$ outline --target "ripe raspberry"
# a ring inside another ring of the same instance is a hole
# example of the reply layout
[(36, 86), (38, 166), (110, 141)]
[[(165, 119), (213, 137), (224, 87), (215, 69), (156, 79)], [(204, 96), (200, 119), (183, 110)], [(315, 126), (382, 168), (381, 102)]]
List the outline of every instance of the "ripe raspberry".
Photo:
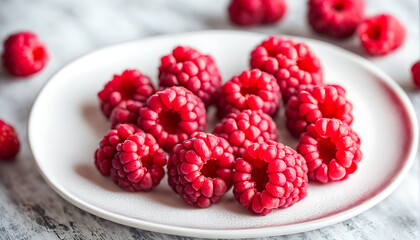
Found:
[(224, 138), (230, 143), (233, 149), (233, 153), (236, 158), (241, 157), (247, 148), (253, 143), (262, 143), (271, 140), (277, 141), (276, 125), (270, 116), (261, 112), (252, 111), (248, 109), (241, 112), (239, 114), (233, 113), (228, 114), (219, 124), (217, 124), (213, 132), (217, 136)]
[(134, 192), (141, 191), (147, 191), (158, 185), (165, 174), (164, 167), (167, 163), (167, 159), (166, 155), (157, 143), (154, 137), (150, 134), (142, 132), (136, 132), (130, 136), (123, 142), (119, 143), (116, 148), (117, 152), (112, 160), (111, 177), (114, 182), (122, 188), (128, 191)]
[(190, 205), (202, 208), (206, 208), (215, 203), (222, 197), (231, 186), (231, 175), (235, 159), (232, 153), (232, 148), (226, 140), (208, 133), (198, 132), (189, 139), (175, 146), (172, 154), (170, 155), (168, 163), (168, 182), (172, 189), (183, 198), (184, 201)]
[(264, 23), (272, 23), (276, 22), (281, 19), (286, 11), (287, 7), (285, 0), (232, 0), (228, 9), (230, 20), (237, 25), (246, 26), (254, 25)]
[(353, 118), (351, 113), (352, 109), (352, 104), (345, 98), (345, 91), (342, 87), (335, 85), (327, 85), (322, 87), (316, 87), (310, 92), (304, 91), (300, 92), (298, 96), (293, 96), (290, 98), (286, 108), (286, 125), (288, 129), (295, 137), (299, 137), (306, 129), (309, 124), (314, 123), (320, 118), (335, 118), (340, 120), (349, 125), (353, 122)]
[(188, 90), (182, 87), (170, 87), (151, 96), (147, 101), (145, 107), (140, 108), (139, 114), (138, 125), (145, 131), (152, 134), (156, 139), (160, 147), (169, 152), (170, 152), (175, 145), (189, 138), (195, 131), (203, 131), (206, 126), (206, 110), (201, 99)]
[(4, 43), (4, 49), (2, 55), (3, 63), (5, 67), (12, 75), (19, 76), (23, 77), (31, 75), (36, 73), (43, 69), (47, 62), (49, 58), (47, 50), (45, 46), (38, 38), (34, 33), (28, 32), (22, 32), (10, 35)]
[(181, 86), (186, 88), (199, 97), (203, 101), (206, 106), (210, 105), (215, 99), (216, 95), (217, 95), (221, 85), (221, 77), (218, 69), (213, 59), (210, 55), (204, 55), (192, 48), (179, 46), (173, 50), (172, 54), (162, 57), (159, 69), (159, 86), (163, 88), (175, 86)]
[(232, 112), (234, 113), (238, 113), (243, 110), (247, 109), (256, 110), (260, 110), (265, 113), (272, 116), (276, 114), (279, 106), (280, 98), (279, 87), (274, 78), (270, 75), (258, 69), (253, 69), (251, 70), (246, 70), (239, 76), (235, 76), (229, 81), (222, 86), (222, 92), (218, 104), (218, 117), (221, 118), (227, 114)]
[(364, 18), (364, 0), (310, 0), (308, 4), (308, 20), (311, 27), (316, 31), (320, 33), (329, 35), (338, 38), (345, 38), (351, 36), (355, 31), (357, 26)]
[(0, 160), (13, 160), (19, 151), (20, 147), (20, 143), (16, 132), (14, 128), (10, 125), (1, 120), (0, 121)]
[(122, 100), (118, 105), (114, 107), (109, 118), (111, 125), (112, 128), (116, 126), (118, 124), (129, 123), (136, 124), (139, 114), (139, 109), (144, 106), (144, 102), (137, 101), (131, 100)]
[(306, 132), (301, 136), (297, 150), (306, 160), (308, 167), (308, 176), (310, 180), (325, 183), (332, 181), (344, 180), (357, 169), (357, 165), (360, 161), (362, 156), (360, 149), (360, 140), (357, 134), (346, 124), (336, 119), (331, 119), (321, 118), (314, 124), (309, 125)]
[(397, 48), (403, 44), (405, 37), (406, 31), (403, 25), (394, 17), (388, 14), (381, 14), (369, 18), (365, 20), (358, 26), (357, 31), (361, 42), (364, 48), (369, 54), (374, 55), (384, 55)]
[(308, 181), (307, 174), (308, 168), (302, 156), (292, 149), (274, 141), (268, 141), (265, 143), (255, 143), (249, 146), (244, 153), (242, 158), (237, 159), (234, 166), (234, 172), (232, 176), (233, 184), (233, 194), (243, 207), (247, 208), (250, 212), (260, 215), (266, 215), (276, 208), (286, 208), (303, 199), (307, 194), (307, 186)]
[(414, 84), (419, 88), (420, 88), (420, 61), (418, 61), (411, 67), (412, 79)]
[(113, 109), (124, 100), (132, 100), (136, 101), (143, 102), (150, 96), (155, 92), (154, 88), (149, 78), (140, 72), (136, 70), (126, 70), (120, 75), (114, 75), (113, 79), (106, 84), (103, 90), (98, 93), (99, 98), (101, 103), (101, 108), (105, 116), (109, 118)]
[(94, 161), (95, 165), (101, 174), (106, 176), (110, 175), (111, 162), (116, 152), (116, 148), (118, 144), (123, 142), (131, 135), (137, 132), (142, 132), (137, 126), (130, 124), (120, 124), (113, 129), (108, 132), (101, 141), (99, 148), (95, 151), (94, 156)]
[(288, 99), (286, 98), (293, 94), (300, 85), (309, 85), (316, 86), (323, 85), (323, 77), (321, 65), (319, 60), (309, 48), (308, 46), (303, 43), (297, 43), (290, 40), (285, 40), (279, 37), (274, 37), (274, 36), (264, 41), (253, 50), (251, 54), (251, 67), (260, 69), (274, 75), (278, 82), (283, 98), (283, 102), (287, 103)]

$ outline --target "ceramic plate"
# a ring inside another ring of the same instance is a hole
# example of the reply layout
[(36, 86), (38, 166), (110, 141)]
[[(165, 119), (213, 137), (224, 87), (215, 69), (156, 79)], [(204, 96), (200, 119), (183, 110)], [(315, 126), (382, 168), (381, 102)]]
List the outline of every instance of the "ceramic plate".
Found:
[[(93, 154), (103, 136), (109, 130), (109, 124), (100, 112), (96, 94), (113, 75), (129, 68), (135, 68), (150, 76), (156, 82), (157, 73), (160, 57), (168, 53), (177, 45), (189, 45), (214, 56), (225, 81), (247, 69), (251, 50), (268, 35), (247, 32), (225, 31), (206, 31), (200, 32), (147, 38), (98, 50), (74, 61), (55, 74), (40, 93), (32, 109), (28, 129), (29, 140), (33, 155), (41, 174), (49, 185), (64, 198), (81, 209), (114, 222), (142, 229), (171, 234), (200, 237), (239, 238), (287, 234), (311, 230), (343, 221), (367, 210), (388, 196), (398, 185), (410, 169), (417, 149), (418, 129), (413, 108), (407, 96), (395, 82), (382, 71), (364, 59), (330, 44), (309, 39), (284, 36), (308, 44), (321, 59), (325, 72), (325, 82), (339, 84), (347, 89), (349, 99), (354, 105), (354, 119), (353, 127), (361, 137), (364, 156), (357, 171), (345, 181), (322, 185), (310, 183), (307, 198), (287, 209), (277, 210), (264, 217), (252, 216), (235, 201), (231, 192), (223, 197), (220, 203), (206, 209), (196, 209), (186, 205), (168, 186), (165, 178), (153, 192), (139, 193), (125, 192), (112, 183), (110, 178), (101, 176), (93, 164)], [(289, 136), (280, 115), (277, 123), (281, 141), (294, 147), (296, 143)]]

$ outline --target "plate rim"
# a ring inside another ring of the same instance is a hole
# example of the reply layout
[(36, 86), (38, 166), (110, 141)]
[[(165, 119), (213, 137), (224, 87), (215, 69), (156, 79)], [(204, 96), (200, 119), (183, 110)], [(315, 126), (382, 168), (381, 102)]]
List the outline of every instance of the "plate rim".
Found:
[(344, 221), (360, 214), (366, 211), (380, 202), (390, 195), (400, 184), (406, 176), (411, 168), (415, 159), (418, 146), (419, 130), (417, 118), (414, 108), (408, 96), (396, 82), (387, 74), (381, 69), (366, 59), (349, 51), (330, 43), (315, 39), (304, 37), (290, 35), (274, 34), (277, 36), (304, 41), (314, 42), (317, 44), (327, 46), (340, 54), (344, 55), (351, 60), (358, 63), (376, 75), (380, 77), (380, 81), (386, 85), (397, 97), (404, 109), (407, 115), (412, 128), (410, 152), (406, 156), (406, 163), (388, 184), (380, 191), (373, 196), (346, 210), (327, 216), (304, 222), (278, 226), (253, 228), (247, 229), (206, 229), (187, 227), (175, 226), (150, 222), (139, 219), (134, 219), (104, 210), (80, 199), (76, 196), (69, 192), (58, 184), (51, 182), (42, 169), (35, 155), (33, 148), (33, 139), (32, 129), (34, 112), (38, 105), (39, 100), (44, 91), (51, 82), (64, 71), (80, 60), (91, 55), (114, 48), (145, 41), (150, 41), (157, 38), (167, 38), (186, 37), (196, 35), (218, 35), (229, 34), (252, 35), (263, 37), (272, 36), (269, 34), (235, 30), (202, 30), (198, 31), (153, 36), (115, 44), (92, 51), (73, 59), (54, 73), (49, 78), (38, 93), (36, 98), (32, 105), (27, 125), (27, 138), (29, 146), (29, 150), (35, 163), (37, 170), (50, 187), (63, 198), (75, 206), (89, 213), (110, 221), (120, 224), (140, 229), (168, 234), (192, 237), (215, 238), (235, 238), (260, 237), (290, 234), (308, 231), (321, 228)]

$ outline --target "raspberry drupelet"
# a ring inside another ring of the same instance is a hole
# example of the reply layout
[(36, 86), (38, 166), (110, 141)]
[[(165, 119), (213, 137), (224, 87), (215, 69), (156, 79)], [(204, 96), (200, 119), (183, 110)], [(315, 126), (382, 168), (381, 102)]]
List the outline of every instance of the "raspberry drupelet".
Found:
[(232, 152), (232, 148), (226, 140), (209, 133), (197, 132), (189, 139), (175, 146), (169, 158), (168, 165), (168, 183), (175, 192), (180, 195), (187, 204), (197, 207), (206, 208), (219, 201), (231, 186), (231, 177), (235, 160)]
[(142, 132), (136, 125), (128, 124), (118, 124), (115, 128), (110, 130), (104, 137), (101, 141), (99, 148), (95, 151), (94, 156), (94, 161), (95, 165), (99, 171), (102, 175), (106, 176), (110, 175), (111, 163), (112, 159), (113, 159), (116, 152), (116, 148), (118, 144), (123, 142), (131, 135), (137, 132)]
[(305, 159), (308, 166), (308, 174), (309, 180), (324, 183), (343, 180), (347, 178), (349, 174), (351, 174), (356, 171), (357, 165), (363, 156), (360, 150), (360, 140), (357, 134), (346, 124), (336, 119), (331, 119), (321, 118), (314, 124), (309, 125), (306, 132), (301, 136), (297, 150)]
[(212, 134), (214, 134), (227, 140), (231, 145), (233, 149), (233, 153), (236, 158), (241, 157), (247, 148), (249, 146), (253, 143), (261, 143), (270, 140), (277, 140), (276, 126), (275, 123), (271, 117), (261, 112), (252, 111), (248, 109), (249, 110), (244, 110), (238, 114), (234, 113), (230, 113), (217, 124)]
[(171, 152), (173, 147), (177, 144), (189, 138), (195, 132), (204, 130), (206, 126), (206, 109), (201, 99), (185, 88), (176, 86), (159, 91), (148, 99), (145, 106), (139, 109), (139, 113), (138, 126), (146, 132), (151, 133), (156, 139), (160, 147), (169, 152)]
[(308, 168), (303, 157), (294, 150), (280, 143), (273, 141), (268, 141), (265, 143), (255, 143), (249, 146), (241, 158), (237, 159), (234, 166), (234, 172), (232, 176), (233, 186), (233, 193), (235, 197), (243, 207), (247, 208), (251, 213), (259, 215), (268, 215), (273, 209), (280, 208), (286, 208), (306, 197), (307, 193), (308, 180), (307, 175)]
[(161, 58), (161, 64), (159, 67), (159, 85), (161, 89), (174, 86), (182, 86), (189, 90), (201, 99), (206, 106), (210, 105), (214, 100), (217, 95), (221, 85), (221, 76), (213, 58), (209, 55), (205, 55), (190, 47), (177, 46), (172, 52), (172, 53)]
[(229, 16), (231, 21), (236, 24), (242, 26), (248, 26), (260, 24), (267, 24), (274, 23), (280, 20), (284, 15), (287, 9), (287, 5), (285, 0), (232, 0), (229, 6), (228, 10)]
[(157, 143), (154, 137), (150, 134), (142, 132), (136, 132), (128, 137), (124, 142), (118, 144), (116, 148), (117, 151), (112, 161), (111, 176), (112, 180), (119, 186), (124, 189), (132, 192), (143, 191), (147, 191), (157, 186), (165, 175), (164, 167), (167, 162), (167, 156)]
[(251, 67), (260, 69), (273, 75), (277, 80), (283, 99), (283, 103), (286, 104), (290, 96), (296, 93), (299, 86), (303, 85), (316, 86), (323, 85), (323, 76), (321, 64), (318, 58), (311, 50), (308, 46), (303, 43), (296, 42), (289, 40), (285, 40), (279, 37), (273, 36), (264, 41), (253, 50), (251, 54)]
[(225, 83), (222, 87), (222, 92), (218, 102), (218, 110), (217, 114), (219, 118), (222, 118), (229, 113), (238, 113), (243, 110), (248, 109), (256, 111), (259, 110), (271, 116), (275, 115), (277, 112), (279, 107), (280, 97), (279, 86), (273, 76), (258, 69), (253, 69), (251, 70), (246, 70), (238, 76), (234, 76), (231, 80)]
[(351, 36), (355, 31), (358, 25), (364, 19), (364, 0), (310, 0), (308, 3), (308, 21), (311, 27), (317, 32), (339, 38), (345, 38)]
[(391, 15), (387, 14), (381, 14), (366, 19), (358, 26), (357, 30), (359, 38), (363, 46), (367, 53), (371, 55), (384, 55), (397, 48), (403, 44), (406, 35), (406, 31), (404, 27), (396, 18)]
[(2, 55), (3, 64), (8, 71), (13, 75), (17, 76), (24, 77), (34, 74), (38, 72), (44, 68), (49, 58), (48, 52), (46, 47), (33, 32), (20, 32), (10, 36), (6, 39), (4, 43), (4, 47)]
[(417, 61), (416, 63), (412, 65), (411, 69), (412, 79), (413, 82), (417, 88), (420, 88), (420, 61)]
[(16, 132), (13, 126), (10, 125), (1, 120), (0, 121), (0, 160), (11, 160), (15, 158), (19, 151), (20, 147), (20, 143)]
[(140, 72), (136, 70), (126, 70), (120, 75), (114, 75), (113, 79), (106, 84), (103, 90), (98, 93), (102, 111), (107, 118), (109, 118), (111, 114), (113, 109), (124, 100), (131, 100), (140, 102), (144, 102), (148, 97), (154, 94), (155, 90), (149, 78)]
[(349, 125), (353, 122), (353, 117), (351, 113), (353, 106), (345, 97), (345, 90), (341, 87), (337, 85), (328, 85), (321, 87), (315, 87), (311, 92), (301, 91), (298, 96), (292, 96), (288, 102), (285, 113), (286, 117), (286, 126), (287, 128), (293, 136), (298, 137), (305, 131), (308, 125), (315, 122), (320, 118), (335, 118), (340, 120)]
[(123, 100), (117, 105), (113, 109), (109, 118), (111, 125), (112, 129), (114, 127), (118, 124), (122, 124), (127, 123), (136, 124), (139, 114), (139, 109), (144, 106), (145, 102), (136, 101), (132, 100)]

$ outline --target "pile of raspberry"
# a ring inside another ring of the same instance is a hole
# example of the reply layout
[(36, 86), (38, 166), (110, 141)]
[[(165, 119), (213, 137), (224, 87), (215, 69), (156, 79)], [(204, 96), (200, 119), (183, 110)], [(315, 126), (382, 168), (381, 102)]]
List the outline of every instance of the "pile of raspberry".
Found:
[[(94, 162), (101, 175), (110, 176), (114, 183), (123, 189), (131, 192), (148, 191), (158, 186), (165, 175), (165, 165), (169, 187), (189, 205), (200, 208), (207, 208), (222, 200), (223, 196), (231, 189), (236, 200), (252, 214), (265, 215), (275, 210), (290, 207), (306, 197), (308, 189), (308, 180), (323, 183), (343, 180), (355, 172), (361, 159), (360, 142), (358, 135), (349, 127), (353, 120), (352, 105), (347, 99), (344, 87), (324, 84), (321, 62), (307, 44), (277, 37), (270, 37), (255, 48), (251, 54), (250, 68), (242, 71), (223, 84), (216, 62), (211, 55), (205, 54), (191, 47), (178, 46), (169, 54), (162, 57), (159, 69), (159, 88), (155, 87), (149, 77), (140, 71), (131, 69), (115, 75), (98, 94), (101, 109), (105, 117), (109, 119), (111, 128), (101, 141), (94, 155)], [(276, 121), (282, 107), (285, 113), (287, 128), (293, 136), (301, 138), (296, 151), (278, 141)], [(207, 108), (216, 107), (219, 121), (212, 133), (205, 132), (207, 121)]]

